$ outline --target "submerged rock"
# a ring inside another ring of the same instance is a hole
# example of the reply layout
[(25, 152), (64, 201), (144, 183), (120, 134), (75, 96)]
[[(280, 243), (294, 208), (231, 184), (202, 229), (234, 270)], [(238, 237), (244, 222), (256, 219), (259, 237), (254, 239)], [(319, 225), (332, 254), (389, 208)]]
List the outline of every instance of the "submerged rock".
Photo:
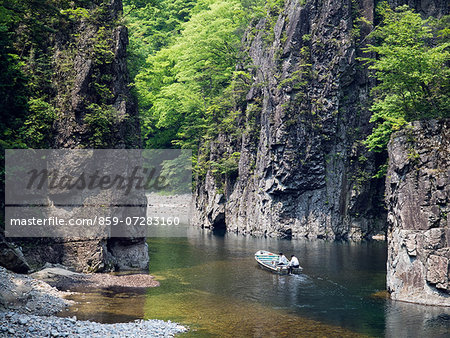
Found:
[(69, 270), (63, 266), (58, 266), (56, 267), (51, 264), (46, 264), (47, 267), (39, 271), (32, 274), (31, 276), (37, 279), (42, 280), (61, 290), (66, 290), (75, 288), (78, 290), (118, 287), (125, 288), (146, 288), (159, 286), (159, 282), (155, 280), (153, 276), (146, 274), (137, 274), (135, 273), (123, 275), (116, 275), (105, 273), (95, 273), (87, 274), (74, 272)]

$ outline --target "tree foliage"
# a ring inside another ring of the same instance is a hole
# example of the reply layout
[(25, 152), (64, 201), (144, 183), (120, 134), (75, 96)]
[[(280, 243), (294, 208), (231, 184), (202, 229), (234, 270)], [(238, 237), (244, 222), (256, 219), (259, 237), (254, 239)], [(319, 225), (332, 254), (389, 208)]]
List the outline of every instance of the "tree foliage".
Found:
[(129, 69), (132, 79), (140, 72), (142, 67), (145, 67), (145, 61), (148, 56), (153, 54), (170, 44), (179, 33), (181, 29), (181, 24), (189, 20), (192, 11), (196, 4), (197, 0), (124, 0), (124, 16), (127, 22), (130, 37), (129, 54)]
[(228, 1), (222, 0), (198, 1), (192, 8), (190, 20), (179, 24), (180, 33), (173, 38), (167, 38), (168, 46), (148, 56), (142, 68), (136, 76), (135, 80), (141, 111), (144, 138), (148, 147), (161, 147), (174, 146), (195, 149), (198, 145), (199, 137), (204, 135), (214, 117), (214, 106), (231, 82), (239, 55), (239, 44), (248, 17), (241, 2), (237, 0)]
[(385, 3), (378, 8), (382, 19), (381, 25), (372, 33), (375, 43), (367, 46), (366, 51), (375, 53), (375, 57), (364, 58), (378, 81), (373, 91), (374, 97), (374, 102), (371, 108), (373, 114), (371, 120), (375, 125), (373, 132), (366, 141), (367, 146), (374, 151), (384, 151), (391, 134), (409, 121), (415, 120), (450, 116), (450, 102), (449, 98), (450, 82), (448, 64), (450, 60), (449, 23), (449, 15), (439, 20), (433, 18), (424, 19), (407, 6), (402, 6), (393, 10)]
[(95, 29), (96, 34), (91, 37), (85, 49), (85, 58), (93, 61), (93, 69), (90, 74), (89, 99), (83, 102), (83, 108), (88, 118), (84, 121), (90, 129), (93, 141), (86, 141), (85, 146), (94, 147), (107, 144), (105, 140), (111, 138), (111, 122), (116, 118), (112, 106), (114, 102), (111, 71), (114, 59), (114, 51), (113, 30), (117, 23), (111, 18), (110, 0), (40, 0), (3, 0), (0, 4), (0, 44), (2, 51), (0, 58), (0, 132), (1, 136), (0, 147), (5, 148), (29, 147), (34, 148), (47, 148), (52, 145), (54, 136), (53, 122), (71, 108), (72, 85), (75, 77), (75, 57), (79, 51), (80, 21), (85, 29)]
[(49, 32), (53, 32), (61, 19), (60, 13), (51, 0), (38, 1), (26, 0), (21, 1), (5, 0), (0, 3), (0, 46), (1, 50), (0, 59), (0, 144), (1, 148), (20, 147), (45, 147), (48, 143), (49, 129), (49, 119), (54, 116), (54, 110), (46, 103), (51, 92), (50, 69), (50, 58), (46, 57), (49, 52), (49, 47), (46, 36)]

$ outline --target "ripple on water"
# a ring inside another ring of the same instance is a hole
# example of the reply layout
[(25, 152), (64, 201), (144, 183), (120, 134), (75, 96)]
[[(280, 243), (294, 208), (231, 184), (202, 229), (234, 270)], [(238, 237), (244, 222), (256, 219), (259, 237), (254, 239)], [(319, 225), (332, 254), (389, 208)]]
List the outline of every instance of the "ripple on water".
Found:
[[(375, 292), (385, 289), (386, 246), (378, 243), (366, 244), (334, 243), (303, 241), (284, 241), (272, 239), (258, 239), (228, 235), (218, 237), (200, 231), (188, 238), (149, 238), (151, 266), (150, 274), (155, 276), (162, 286), (146, 290), (144, 294), (98, 290), (94, 293), (74, 296), (81, 303), (76, 305), (77, 317), (85, 319), (95, 319), (103, 322), (122, 321), (132, 318), (151, 318), (171, 320), (185, 324), (195, 329), (187, 335), (200, 336), (283, 336), (287, 337), (304, 336), (358, 336), (362, 334), (391, 337), (405, 336), (405, 326), (411, 336), (429, 336), (448, 332), (448, 310), (430, 312), (415, 306), (403, 308), (384, 298), (370, 296)], [(261, 248), (274, 252), (294, 252), (300, 259), (305, 273), (293, 276), (279, 276), (258, 268), (253, 258), (254, 253)]]

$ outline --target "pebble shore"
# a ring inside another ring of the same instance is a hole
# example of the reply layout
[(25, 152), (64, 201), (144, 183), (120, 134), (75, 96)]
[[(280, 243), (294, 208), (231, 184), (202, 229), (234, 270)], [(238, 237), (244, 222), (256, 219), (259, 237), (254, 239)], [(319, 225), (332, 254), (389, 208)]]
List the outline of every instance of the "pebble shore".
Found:
[[(71, 293), (69, 292), (62, 292), (43, 281), (35, 279), (27, 275), (17, 274), (0, 267), (0, 337), (105, 337), (172, 337), (179, 333), (186, 332), (187, 328), (176, 323), (159, 320), (138, 320), (126, 323), (105, 324), (88, 321), (79, 321), (76, 317), (64, 318), (53, 315), (74, 303), (62, 297)], [(108, 279), (107, 284), (112, 282)]]
[(87, 321), (78, 321), (75, 317), (69, 318), (63, 318), (52, 316), (41, 316), (22, 314), (10, 311), (11, 312), (0, 312), (0, 337), (172, 337), (176, 334), (188, 331), (187, 329), (179, 324), (168, 321), (156, 320), (138, 320), (134, 322), (110, 324), (103, 324)]

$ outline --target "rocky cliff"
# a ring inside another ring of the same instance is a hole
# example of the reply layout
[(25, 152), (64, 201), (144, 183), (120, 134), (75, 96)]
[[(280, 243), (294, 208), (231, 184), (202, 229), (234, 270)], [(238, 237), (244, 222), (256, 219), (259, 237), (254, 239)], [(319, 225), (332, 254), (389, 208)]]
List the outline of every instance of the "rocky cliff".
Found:
[(135, 100), (130, 94), (126, 60), (128, 40), (127, 28), (121, 24), (122, 0), (98, 0), (87, 3), (79, 1), (84, 14), (78, 15), (67, 22), (65, 27), (54, 35), (53, 80), (55, 94), (54, 104), (60, 113), (54, 125), (56, 134), (54, 142), (55, 148), (138, 148), (140, 144), (140, 131)]
[(388, 209), (388, 246), (387, 287), (393, 299), (419, 303), (450, 306), (450, 272), (449, 268), (450, 252), (450, 224), (448, 214), (450, 210), (449, 204), (450, 198), (450, 119), (413, 123), (402, 131), (394, 134), (389, 145), (389, 166), (386, 183), (386, 201)]
[[(45, 37), (51, 59), (51, 93), (48, 100), (58, 113), (53, 126), (53, 148), (140, 148), (140, 139), (137, 106), (129, 91), (126, 61), (126, 49), (128, 42), (127, 28), (121, 25), (122, 4), (121, 0), (97, 0), (92, 2), (76, 1), (69, 4), (61, 3), (60, 13), (64, 16), (60, 18), (61, 26), (57, 31), (49, 33)], [(38, 266), (47, 262), (64, 264), (77, 270), (94, 272), (116, 269), (145, 269), (148, 265), (148, 250), (144, 237), (131, 237), (129, 238), (41, 238), (25, 239), (19, 242), (26, 259), (32, 266)], [(58, 169), (63, 172), (82, 166), (78, 157), (68, 154), (61, 161), (65, 166)], [(143, 195), (130, 200), (128, 204), (142, 205), (146, 201)], [(113, 205), (121, 201), (122, 196), (112, 196), (109, 201)], [(49, 199), (50, 206), (55, 204), (53, 198), (50, 194)], [(62, 206), (60, 212), (66, 212), (67, 206)], [(111, 164), (117, 159), (109, 158)], [(84, 205), (85, 201), (79, 200), (79, 204)], [(85, 198), (91, 200), (92, 195)], [(141, 215), (145, 215), (144, 208)]]
[[(237, 137), (225, 133), (213, 140), (206, 152), (210, 162), (217, 163), (224, 159), (239, 156), (236, 171), (219, 178), (213, 169), (198, 179), (195, 195), (196, 204), (193, 222), (203, 227), (233, 231), (245, 234), (290, 237), (361, 239), (385, 232), (386, 215), (383, 205), (384, 181), (373, 178), (379, 165), (385, 161), (387, 154), (375, 155), (367, 152), (362, 142), (371, 131), (368, 107), (371, 83), (364, 65), (357, 58), (363, 56), (362, 47), (371, 40), (366, 36), (372, 30), (376, 1), (309, 1), (288, 0), (280, 10), (273, 9), (245, 35), (243, 46), (249, 57), (249, 63), (240, 67), (249, 73), (253, 82), (246, 96), (246, 101), (240, 108), (240, 130)], [(446, 4), (436, 1), (407, 2), (427, 15), (440, 15), (448, 10)], [(398, 0), (391, 5), (401, 5)]]
[[(228, 177), (222, 190), (210, 171), (196, 189), (197, 212), (194, 218), (194, 223), (213, 228), (224, 227), (228, 230), (247, 234), (286, 237), (335, 238), (363, 238), (384, 230), (384, 222), (380, 199), (383, 193), (382, 184), (374, 179), (376, 158), (367, 152), (360, 142), (370, 130), (367, 106), (370, 84), (367, 73), (355, 59), (361, 55), (362, 43), (353, 36), (357, 17), (364, 16), (369, 22), (373, 20), (374, 3), (370, 1), (353, 2), (347, 1), (303, 1), (289, 0), (278, 15), (271, 12), (246, 34), (244, 42), (250, 58), (249, 70), (254, 81), (246, 98), (247, 102), (243, 108), (242, 137), (228, 148), (222, 145), (228, 141), (225, 134), (211, 146), (211, 161), (233, 152), (240, 152), (238, 171), (234, 177)], [(362, 35), (366, 34), (370, 27), (363, 23), (359, 28)]]
[[(91, 3), (87, 9), (95, 17), (90, 19), (81, 18), (75, 21), (69, 29), (60, 31), (55, 40), (55, 81), (57, 89), (57, 102), (63, 114), (55, 123), (56, 134), (55, 141), (56, 148), (136, 148), (140, 147), (140, 131), (138, 119), (137, 105), (129, 90), (129, 81), (126, 61), (128, 40), (127, 28), (120, 23), (119, 19), (122, 13), (122, 0), (99, 0)], [(77, 241), (61, 244), (64, 252), (61, 263), (76, 267), (80, 270), (87, 270), (95, 271), (109, 269), (145, 269), (148, 264), (148, 249), (144, 238), (101, 238), (103, 239)], [(141, 196), (140, 201), (127, 201), (131, 204), (145, 204), (145, 196)], [(115, 196), (111, 204), (121, 200), (121, 196)], [(109, 160), (114, 164), (114, 159)], [(141, 215), (145, 215), (144, 209)]]

